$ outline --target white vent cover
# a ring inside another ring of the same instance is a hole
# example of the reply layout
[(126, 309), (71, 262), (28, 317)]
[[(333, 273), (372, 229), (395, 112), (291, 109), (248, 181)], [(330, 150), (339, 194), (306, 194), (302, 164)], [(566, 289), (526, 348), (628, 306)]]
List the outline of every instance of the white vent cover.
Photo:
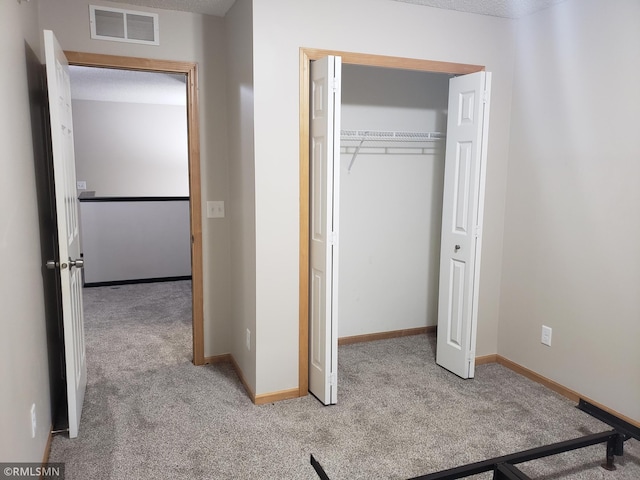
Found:
[(91, 38), (95, 39), (144, 44), (153, 45), (159, 45), (159, 35), (158, 14), (120, 9), (108, 7), (90, 5), (90, 16)]

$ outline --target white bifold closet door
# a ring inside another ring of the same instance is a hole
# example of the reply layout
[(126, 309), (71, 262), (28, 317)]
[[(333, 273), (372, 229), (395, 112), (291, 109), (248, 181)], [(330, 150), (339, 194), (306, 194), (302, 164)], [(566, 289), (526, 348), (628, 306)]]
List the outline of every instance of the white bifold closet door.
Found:
[(462, 378), (474, 377), (480, 255), (485, 179), (490, 87), (491, 73), (478, 72), (450, 79), (447, 129), (441, 246), (437, 343), (437, 363)]
[(338, 243), (340, 148), (340, 127), (341, 97), (340, 93), (341, 57), (329, 56), (311, 63), (310, 108), (310, 202), (310, 284), (309, 307), (310, 326), (309, 339), (309, 390), (325, 405), (337, 403), (338, 296)]

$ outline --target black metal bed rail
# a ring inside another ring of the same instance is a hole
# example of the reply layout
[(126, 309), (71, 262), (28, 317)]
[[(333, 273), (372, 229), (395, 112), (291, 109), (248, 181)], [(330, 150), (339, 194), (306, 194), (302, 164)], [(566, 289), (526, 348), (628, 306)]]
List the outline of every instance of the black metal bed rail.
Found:
[(640, 428), (639, 428), (620, 418), (580, 398), (579, 403), (576, 407), (595, 418), (615, 428), (619, 433), (623, 434), (628, 438), (633, 438), (640, 441)]
[[(630, 438), (634, 438), (640, 441), (640, 428), (625, 421), (581, 399), (577, 408), (606, 423), (613, 427), (613, 430), (592, 434), (569, 440), (559, 442), (477, 462), (412, 478), (408, 480), (455, 480), (481, 473), (494, 471), (494, 480), (532, 480), (514, 465), (599, 444), (606, 443), (606, 460), (601, 466), (608, 470), (615, 470), (614, 460), (616, 456), (622, 456), (624, 452), (624, 442)], [(311, 455), (311, 464), (321, 480), (330, 480), (320, 463)]]
[[(473, 475), (490, 471), (494, 471), (501, 465), (513, 465), (558, 454), (607, 442), (617, 443), (620, 434), (614, 430), (611, 430), (574, 439), (556, 443), (486, 460), (473, 463), (458, 467), (412, 478), (409, 480), (454, 480), (464, 478)], [(608, 451), (607, 456), (607, 462), (609, 462), (609, 458)], [(512, 477), (515, 478), (529, 478), (528, 477)], [(613, 462), (613, 454), (610, 461)]]
[(311, 464), (316, 471), (316, 472), (321, 480), (330, 480), (328, 476), (319, 462), (314, 458), (313, 454), (311, 454), (310, 459)]

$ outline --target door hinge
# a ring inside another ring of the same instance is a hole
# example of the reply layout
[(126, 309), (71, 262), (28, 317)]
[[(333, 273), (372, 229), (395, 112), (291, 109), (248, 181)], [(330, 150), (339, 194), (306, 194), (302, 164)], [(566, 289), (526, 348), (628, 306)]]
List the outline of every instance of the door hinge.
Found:
[(337, 244), (337, 233), (335, 232), (331, 232), (329, 235), (329, 244), (333, 246)]
[(334, 77), (331, 82), (331, 88), (334, 93), (338, 91), (339, 83), (338, 78)]
[(482, 232), (481, 231), (481, 227), (479, 226), (475, 226), (473, 230), (473, 234), (475, 238), (476, 238), (480, 237)]
[(334, 372), (330, 374), (329, 379), (329, 384), (332, 388), (333, 387), (337, 386), (337, 374), (338, 373)]
[(485, 104), (489, 101), (490, 93), (488, 90), (484, 90), (482, 94), (482, 100), (483, 104)]

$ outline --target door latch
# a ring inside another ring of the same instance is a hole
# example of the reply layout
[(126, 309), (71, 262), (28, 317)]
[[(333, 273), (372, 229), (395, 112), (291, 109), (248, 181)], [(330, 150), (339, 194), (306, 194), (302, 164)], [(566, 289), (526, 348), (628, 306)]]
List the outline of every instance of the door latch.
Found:
[(72, 260), (70, 258), (69, 263), (69, 267), (83, 268), (84, 266), (84, 261), (85, 260), (81, 259)]
[(48, 260), (45, 265), (47, 269), (52, 270), (53, 270), (59, 267), (59, 262), (57, 262), (53, 260)]

